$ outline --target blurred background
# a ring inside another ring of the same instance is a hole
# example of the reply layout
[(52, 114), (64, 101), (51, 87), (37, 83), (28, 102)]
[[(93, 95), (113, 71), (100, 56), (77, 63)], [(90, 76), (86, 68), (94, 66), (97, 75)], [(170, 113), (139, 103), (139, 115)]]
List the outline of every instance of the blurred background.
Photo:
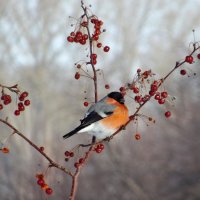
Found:
[[(71, 165), (64, 161), (64, 152), (77, 144), (90, 142), (91, 138), (87, 135), (77, 135), (65, 141), (62, 140), (62, 135), (74, 128), (83, 116), (86, 109), (83, 105), (85, 96), (93, 102), (93, 85), (89, 80), (82, 78), (78, 81), (74, 79), (75, 68), (74, 63), (84, 58), (87, 53), (84, 47), (67, 43), (65, 38), (73, 29), (70, 24), (75, 22), (70, 16), (77, 18), (81, 15), (80, 0), (17, 0), (0, 0), (0, 83), (7, 85), (19, 84), (21, 91), (26, 90), (30, 93), (31, 105), (19, 118), (11, 114), (14, 110), (14, 106), (9, 106), (0, 113), (1, 118), (8, 116), (10, 121), (21, 131), (38, 145), (45, 147), (45, 152), (51, 156), (54, 160), (67, 167), (73, 169)], [(199, 68), (200, 62), (196, 60), (195, 64), (184, 66), (190, 77), (180, 75), (179, 70), (166, 82), (165, 87), (171, 95), (177, 97), (173, 105), (160, 106), (152, 100), (141, 112), (156, 119), (156, 123), (148, 126), (140, 119), (138, 130), (141, 134), (141, 140), (137, 141), (133, 138), (137, 128), (131, 123), (127, 129), (117, 136), (105, 147), (105, 151), (99, 155), (94, 154), (82, 171), (80, 177), (76, 199), (85, 200), (92, 200), (97, 199), (106, 200), (111, 199), (122, 200), (195, 200), (200, 199), (200, 135), (199, 106), (200, 90)], [(87, 0), (86, 5), (93, 4), (91, 9), (104, 23), (104, 27), (107, 31), (102, 37), (102, 42), (111, 48), (110, 52), (105, 54), (99, 51), (100, 56), (97, 67), (103, 69), (106, 82), (110, 84), (112, 92), (132, 79), (137, 68), (151, 69), (162, 77), (174, 66), (176, 61), (183, 59), (190, 51), (189, 44), (194, 41), (192, 30), (195, 29), (196, 42), (200, 40), (199, 0), (164, 0), (160, 1), (154, 0), (115, 0), (107, 1)], [(10, 149), (10, 154), (0, 154), (0, 200), (10, 200), (17, 199), (24, 200), (47, 199), (45, 194), (36, 183), (35, 174), (47, 170), (48, 163), (30, 146), (18, 136), (12, 136), (7, 144)], [(54, 192), (48, 199), (66, 199), (70, 190), (70, 178), (58, 170), (53, 168), (47, 171), (46, 181), (53, 188)], [(2, 142), (11, 131), (4, 126), (0, 124), (0, 139)], [(104, 81), (100, 76), (99, 85), (99, 97), (103, 97), (108, 91), (104, 89)], [(164, 116), (165, 109), (171, 109), (172, 117), (168, 120)], [(131, 99), (127, 98), (129, 109), (134, 110)], [(84, 90), (89, 91), (85, 95)], [(194, 71), (197, 75), (193, 76)]]

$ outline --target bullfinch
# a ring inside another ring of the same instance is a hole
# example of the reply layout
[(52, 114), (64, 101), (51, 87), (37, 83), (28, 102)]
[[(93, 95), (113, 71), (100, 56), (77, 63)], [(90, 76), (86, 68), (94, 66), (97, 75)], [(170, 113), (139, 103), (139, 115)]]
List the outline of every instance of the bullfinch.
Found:
[(81, 124), (76, 128), (63, 136), (64, 139), (68, 138), (77, 133), (81, 133), (86, 132), (91, 135), (96, 137), (98, 139), (105, 139), (105, 138), (110, 136), (114, 133), (121, 127), (126, 124), (127, 121), (129, 120), (128, 109), (125, 104), (125, 100), (123, 96), (120, 92), (111, 92), (106, 96), (96, 103), (89, 108), (85, 115), (84, 119), (81, 120)]

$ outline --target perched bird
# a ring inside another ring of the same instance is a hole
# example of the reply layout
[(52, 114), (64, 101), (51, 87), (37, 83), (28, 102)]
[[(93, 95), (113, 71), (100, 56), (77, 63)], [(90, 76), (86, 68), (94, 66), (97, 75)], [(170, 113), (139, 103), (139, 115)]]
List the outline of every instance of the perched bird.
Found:
[(120, 92), (111, 92), (106, 96), (102, 99), (90, 107), (86, 113), (84, 118), (85, 119), (81, 120), (81, 124), (76, 128), (63, 136), (64, 139), (68, 138), (77, 133), (87, 132), (89, 134), (94, 136), (98, 139), (103, 139), (110, 136), (115, 132), (129, 120), (128, 112), (128, 108), (124, 105), (125, 100), (123, 96)]

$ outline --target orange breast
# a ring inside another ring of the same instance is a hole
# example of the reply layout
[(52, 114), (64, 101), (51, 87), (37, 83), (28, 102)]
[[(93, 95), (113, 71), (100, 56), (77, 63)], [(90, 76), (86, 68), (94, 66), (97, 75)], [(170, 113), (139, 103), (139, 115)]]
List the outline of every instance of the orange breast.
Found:
[(109, 116), (101, 120), (101, 123), (105, 126), (112, 129), (117, 129), (124, 125), (129, 119), (128, 110), (126, 106), (117, 102), (117, 101), (110, 99), (109, 98), (107, 102), (111, 104), (116, 106), (116, 108), (114, 112)]

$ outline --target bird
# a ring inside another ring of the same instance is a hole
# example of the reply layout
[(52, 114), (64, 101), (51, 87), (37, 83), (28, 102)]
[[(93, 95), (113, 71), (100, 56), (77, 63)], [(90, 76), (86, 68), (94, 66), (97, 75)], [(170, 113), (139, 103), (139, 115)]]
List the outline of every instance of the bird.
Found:
[(128, 122), (129, 118), (128, 109), (125, 104), (125, 100), (123, 95), (119, 92), (113, 91), (100, 100), (89, 108), (84, 117), (81, 121), (81, 124), (73, 130), (63, 136), (64, 139), (66, 139), (74, 135), (74, 134), (87, 132), (89, 134), (96, 137), (98, 139), (104, 139), (111, 136), (114, 133), (120, 128)]

